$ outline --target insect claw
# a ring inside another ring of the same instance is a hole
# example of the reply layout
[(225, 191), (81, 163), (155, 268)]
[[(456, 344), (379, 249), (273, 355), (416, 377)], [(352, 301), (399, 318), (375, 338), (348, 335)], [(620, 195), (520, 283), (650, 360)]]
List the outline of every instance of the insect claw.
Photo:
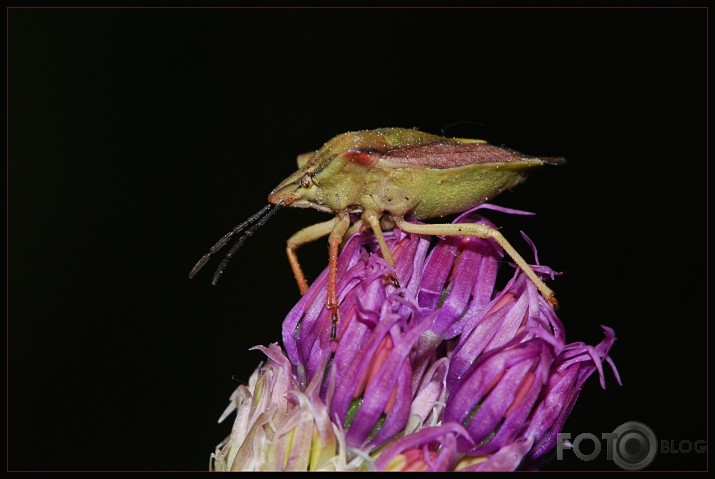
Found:
[(401, 286), (399, 280), (394, 272), (391, 272), (387, 273), (386, 278), (385, 277), (386, 282), (399, 289)]
[(552, 306), (555, 311), (559, 309), (559, 304), (555, 296), (551, 296), (551, 297), (546, 298), (547, 300)]
[(337, 308), (332, 310), (331, 315), (331, 321), (330, 340), (333, 342), (337, 342), (337, 331), (338, 319), (339, 321), (338, 315)]
[(338, 314), (338, 310), (339, 306), (335, 303), (330, 302), (326, 304), (326, 308), (331, 312), (331, 322), (330, 337), (330, 341), (335, 342), (337, 341), (337, 328), (339, 319)]
[(330, 340), (332, 342), (337, 342), (337, 328), (339, 319), (338, 314), (338, 305), (326, 304), (326, 307), (330, 310), (331, 314)]

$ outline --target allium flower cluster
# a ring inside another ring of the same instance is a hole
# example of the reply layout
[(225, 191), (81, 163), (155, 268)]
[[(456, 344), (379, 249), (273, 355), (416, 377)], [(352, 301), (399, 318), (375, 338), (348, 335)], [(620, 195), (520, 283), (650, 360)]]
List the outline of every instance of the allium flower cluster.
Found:
[[(326, 304), (328, 273), (324, 270), (283, 322), (283, 349), (277, 344), (259, 348), (269, 359), (257, 368), (247, 385), (238, 386), (221, 421), (234, 410), (238, 411), (231, 434), (212, 454), (213, 470), (308, 470), (491, 471), (531, 467), (551, 449), (587, 378), (596, 370), (605, 388), (603, 362), (608, 363), (620, 383), (609, 352), (616, 338), (612, 329), (603, 326), (605, 337), (596, 347), (579, 342), (566, 344), (564, 327), (550, 305), (540, 295), (531, 281), (504, 258), (501, 248), (491, 240), (464, 236), (435, 239), (394, 230), (386, 236), (396, 267), (392, 268), (381, 256), (373, 236), (365, 230), (351, 237), (340, 252), (338, 268), (339, 321), (336, 340), (330, 340), (331, 320)], [(513, 276), (503, 288), (496, 289), (498, 268), (513, 268)], [(454, 222), (475, 222), (495, 226), (472, 209)], [(544, 277), (556, 275), (550, 268), (536, 264), (533, 269)], [(509, 213), (515, 211), (483, 205)], [(389, 277), (399, 278), (398, 286)]]

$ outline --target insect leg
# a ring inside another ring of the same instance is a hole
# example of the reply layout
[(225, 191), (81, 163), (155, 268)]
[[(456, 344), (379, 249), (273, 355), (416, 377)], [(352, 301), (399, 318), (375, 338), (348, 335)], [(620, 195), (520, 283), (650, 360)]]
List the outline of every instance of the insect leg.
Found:
[(290, 237), (287, 241), (286, 254), (302, 295), (306, 293), (308, 289), (308, 284), (303, 273), (297, 257), (296, 250), (302, 245), (327, 235), (331, 232), (338, 221), (337, 217), (328, 221), (315, 224), (300, 230)]
[(506, 239), (498, 230), (482, 224), (472, 223), (442, 224), (416, 224), (410, 223), (400, 218), (394, 218), (398, 227), (406, 232), (420, 234), (447, 236), (474, 236), (482, 238), (490, 238), (496, 241), (535, 285), (545, 299), (555, 308), (559, 305), (553, 291), (540, 279), (529, 265), (510, 244)]
[(338, 311), (338, 303), (336, 286), (337, 276), (338, 250), (344, 236), (350, 225), (349, 215), (341, 215), (339, 214), (336, 218), (336, 222), (329, 236), (329, 274), (328, 278), (327, 307), (331, 312), (331, 331), (330, 335), (331, 341), (335, 341), (337, 337)]
[[(377, 240), (384, 259), (394, 268), (395, 264), (384, 237), (380, 223), (380, 215), (371, 211), (365, 211), (361, 217), (366, 221), (373, 231)], [(399, 280), (393, 272), (390, 272), (387, 276), (387, 278), (394, 287), (400, 288), (400, 284)]]
[(392, 257), (384, 237), (380, 224), (379, 215), (371, 211), (365, 211), (362, 215), (362, 219), (368, 223), (375, 235), (384, 259), (392, 266), (394, 267), (395, 263)]

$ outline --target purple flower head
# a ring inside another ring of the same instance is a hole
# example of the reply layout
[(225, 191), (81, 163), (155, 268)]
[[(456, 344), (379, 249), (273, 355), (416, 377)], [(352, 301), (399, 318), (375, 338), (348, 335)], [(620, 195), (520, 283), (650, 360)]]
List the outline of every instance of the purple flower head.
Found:
[[(405, 233), (397, 228), (384, 236), (396, 266), (386, 263), (372, 234), (364, 230), (350, 237), (339, 254), (336, 286), (339, 318), (334, 341), (331, 337), (331, 315), (326, 305), (328, 272), (324, 270), (282, 323), (285, 355), (277, 345), (261, 349), (270, 359), (253, 374), (248, 386), (239, 386), (225, 415), (238, 409), (233, 433), (214, 455), (216, 469), (253, 470), (307, 470), (472, 471), (513, 470), (536, 461), (555, 445), (555, 438), (570, 413), (586, 379), (597, 370), (603, 384), (603, 362), (613, 363), (608, 354), (616, 336), (606, 327), (606, 339), (594, 347), (579, 343), (565, 344), (565, 327), (528, 277), (513, 264), (514, 274), (504, 287), (497, 288), (497, 269), (509, 263), (495, 241), (473, 237), (433, 238)], [(538, 264), (536, 249), (526, 234), (535, 259), (534, 271), (545, 279), (556, 275), (552, 269)], [(494, 225), (471, 210), (454, 221)], [(525, 213), (487, 205), (479, 206), (508, 213)]]

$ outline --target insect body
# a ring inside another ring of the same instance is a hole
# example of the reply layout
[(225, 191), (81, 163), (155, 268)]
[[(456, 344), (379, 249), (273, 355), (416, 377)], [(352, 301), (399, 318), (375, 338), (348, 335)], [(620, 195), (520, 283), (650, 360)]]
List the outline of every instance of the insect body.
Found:
[(525, 155), (509, 149), (490, 145), (481, 140), (441, 137), (412, 129), (384, 128), (346, 133), (334, 137), (318, 150), (298, 157), (298, 170), (279, 184), (268, 196), (269, 205), (229, 232), (201, 259), (190, 273), (191, 277), (236, 234), (243, 233), (216, 271), (212, 283), (218, 280), (228, 261), (248, 237), (281, 207), (315, 208), (335, 215), (333, 219), (307, 227), (290, 237), (287, 244), (287, 255), (302, 295), (308, 290), (308, 284), (298, 262), (296, 251), (301, 245), (328, 235), (330, 256), (327, 307), (332, 311), (333, 323), (330, 337), (335, 339), (337, 316), (336, 278), (338, 249), (350, 226), (350, 215), (358, 215), (361, 219), (354, 227), (362, 223), (373, 229), (385, 261), (395, 266), (383, 235), (383, 227), (397, 226), (405, 232), (432, 235), (463, 235), (494, 239), (534, 283), (544, 297), (553, 305), (557, 304), (553, 293), (534, 272), (528, 264), (497, 230), (481, 224), (415, 224), (407, 219), (422, 220), (462, 212), (488, 200), (523, 181), (528, 171), (541, 165), (562, 163), (564, 159), (542, 159)]

